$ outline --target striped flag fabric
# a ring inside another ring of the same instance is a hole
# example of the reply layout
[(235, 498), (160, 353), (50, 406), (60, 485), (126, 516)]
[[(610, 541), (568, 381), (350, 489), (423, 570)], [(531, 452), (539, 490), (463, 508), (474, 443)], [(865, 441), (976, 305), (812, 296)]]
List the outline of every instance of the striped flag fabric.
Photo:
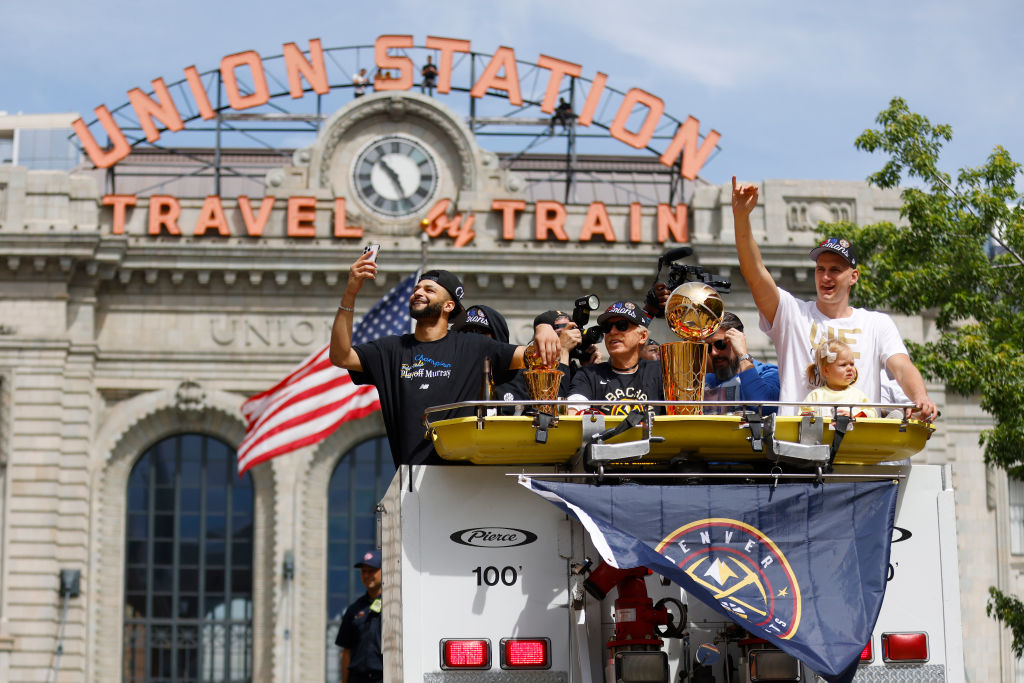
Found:
[[(354, 385), (348, 372), (331, 364), (328, 344), (305, 359), (274, 387), (252, 397), (243, 403), (241, 411), (246, 421), (246, 433), (238, 449), (238, 471), (240, 476), (251, 467), (272, 458), (321, 441), (331, 435), (345, 421), (361, 418), (381, 408), (376, 388), (370, 385)], [(380, 337), (409, 331), (408, 302), (418, 280), (418, 271), (401, 282), (372, 307), (356, 326), (353, 335), (353, 344), (360, 344)]]

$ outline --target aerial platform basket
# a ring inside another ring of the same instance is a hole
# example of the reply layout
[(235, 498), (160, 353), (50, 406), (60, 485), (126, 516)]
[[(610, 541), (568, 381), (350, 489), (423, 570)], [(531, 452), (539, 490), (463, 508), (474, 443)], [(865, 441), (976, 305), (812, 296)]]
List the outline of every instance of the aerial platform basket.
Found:
[[(922, 450), (935, 428), (932, 424), (908, 419), (856, 418), (845, 425), (830, 418), (786, 417), (762, 417), (759, 404), (744, 415), (658, 415), (623, 425), (624, 415), (535, 416), (486, 415), (487, 409), (500, 404), (475, 401), (436, 407), (428, 411), (426, 422), (437, 453), (447, 461), (494, 465), (568, 464), (589, 445), (600, 444), (606, 449), (600, 460), (617, 463), (616, 454), (629, 454), (621, 459), (632, 464), (656, 465), (683, 461), (717, 463), (763, 463), (767, 460), (798, 464), (810, 456), (809, 465), (871, 465), (905, 459)], [(438, 412), (458, 407), (476, 409), (478, 415), (433, 421), (431, 417)], [(649, 402), (653, 405), (700, 402)], [(608, 436), (616, 427), (624, 431)], [(527, 407), (537, 402), (521, 402)], [(837, 441), (836, 430), (843, 432)], [(707, 401), (701, 405), (718, 405)]]

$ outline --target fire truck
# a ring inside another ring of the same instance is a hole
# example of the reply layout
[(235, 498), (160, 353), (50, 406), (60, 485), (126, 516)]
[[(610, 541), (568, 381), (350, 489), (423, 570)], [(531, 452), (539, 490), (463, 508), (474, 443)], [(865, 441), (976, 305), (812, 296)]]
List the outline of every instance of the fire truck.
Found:
[[(897, 488), (890, 538), (881, 539), (882, 559), (871, 571), (881, 573), (884, 597), (850, 670), (855, 681), (964, 681), (953, 491), (948, 466), (911, 463), (910, 457), (923, 449), (935, 426), (912, 419), (777, 417), (758, 404), (731, 414), (654, 415), (646, 410), (617, 415), (558, 415), (560, 403), (522, 402), (535, 415), (494, 415), (497, 404), (475, 401), (432, 408), (425, 417), (429, 437), (450, 466), (400, 466), (378, 509), (378, 530), (383, 552), (384, 601), (383, 638), (385, 681), (409, 683), (472, 681), (587, 683), (816, 681), (821, 674), (746, 619), (760, 613), (754, 604), (696, 595), (643, 566), (616, 565), (588, 512), (569, 504), (558, 507), (537, 494), (538, 482), (585, 483), (607, 494), (627, 487), (641, 498), (656, 485), (684, 500), (697, 487), (774, 487), (801, 482), (827, 492), (845, 482), (885, 481)], [(829, 613), (804, 595), (803, 618), (816, 612), (826, 624), (851, 618)], [(474, 417), (437, 419), (454, 408), (472, 408)], [(742, 571), (722, 561), (718, 573)], [(882, 415), (901, 406), (879, 406)], [(710, 573), (692, 576), (706, 584)]]

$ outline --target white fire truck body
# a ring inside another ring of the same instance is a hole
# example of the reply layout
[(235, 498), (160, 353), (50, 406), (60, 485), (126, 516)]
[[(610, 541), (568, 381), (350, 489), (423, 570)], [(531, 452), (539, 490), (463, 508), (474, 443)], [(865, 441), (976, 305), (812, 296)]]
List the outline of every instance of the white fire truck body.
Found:
[[(816, 681), (815, 674), (787, 654), (730, 626), (731, 622), (655, 574), (644, 580), (653, 603), (667, 597), (687, 605), (686, 623), (653, 654), (668, 662), (663, 676), (651, 660), (637, 654), (630, 671), (617, 671), (606, 644), (615, 632), (615, 618), (630, 619), (629, 609), (614, 613), (615, 589), (600, 601), (583, 589), (585, 560), (601, 561), (583, 526), (517, 482), (524, 471), (538, 478), (567, 473), (564, 464), (525, 464), (400, 467), (383, 501), (380, 514), (384, 565), (384, 635), (385, 681), (392, 683), (447, 683), (461, 681), (553, 683), (724, 681)], [(882, 610), (855, 681), (964, 681), (955, 524), (948, 466), (906, 465), (902, 466), (836, 466), (834, 474), (859, 473), (900, 480), (890, 572)], [(677, 602), (664, 605), (678, 627), (680, 617)]]

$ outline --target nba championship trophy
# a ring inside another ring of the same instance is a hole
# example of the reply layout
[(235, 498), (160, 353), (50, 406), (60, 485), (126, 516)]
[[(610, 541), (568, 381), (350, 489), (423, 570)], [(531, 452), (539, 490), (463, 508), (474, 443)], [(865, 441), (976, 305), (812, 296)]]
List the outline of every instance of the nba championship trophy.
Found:
[[(686, 282), (672, 291), (665, 305), (665, 318), (669, 328), (684, 341), (661, 344), (660, 352), (665, 399), (675, 401), (699, 401), (703, 399), (706, 364), (706, 353), (705, 340), (717, 331), (723, 318), (724, 304), (718, 292), (710, 285), (700, 282)], [(671, 415), (703, 414), (700, 406), (669, 406), (667, 412)]]
[[(524, 356), (524, 363), (527, 369), (523, 372), (528, 390), (532, 399), (536, 401), (545, 400), (557, 400), (563, 372), (559, 370), (553, 365), (545, 365), (537, 353), (534, 345), (532, 342), (526, 349)], [(554, 405), (537, 405), (537, 411), (556, 415), (556, 409)]]

